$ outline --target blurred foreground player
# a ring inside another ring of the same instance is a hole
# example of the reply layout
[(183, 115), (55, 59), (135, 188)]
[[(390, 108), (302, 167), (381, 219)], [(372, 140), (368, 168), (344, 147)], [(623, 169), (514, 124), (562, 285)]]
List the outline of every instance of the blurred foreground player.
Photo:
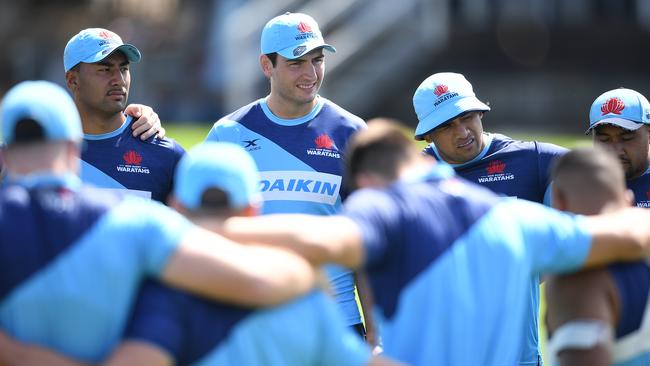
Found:
[[(647, 260), (638, 262), (614, 264), (607, 267), (584, 271), (574, 274), (549, 278), (546, 286), (547, 312), (547, 323), (551, 338), (547, 348), (553, 364), (565, 366), (570, 365), (587, 365), (594, 366), (615, 364), (619, 366), (650, 365), (650, 264)], [(560, 158), (554, 172), (553, 203), (556, 208), (578, 214), (591, 215), (619, 210), (632, 204), (632, 192), (626, 189), (624, 172), (616, 157), (600, 149), (577, 149)]]

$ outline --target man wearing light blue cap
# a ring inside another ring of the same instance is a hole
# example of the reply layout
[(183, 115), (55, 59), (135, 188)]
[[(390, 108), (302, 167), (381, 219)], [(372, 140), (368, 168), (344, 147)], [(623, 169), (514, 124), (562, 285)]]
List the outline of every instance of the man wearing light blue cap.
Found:
[[(6, 181), (0, 188), (0, 267), (3, 271), (0, 287), (0, 328), (19, 341), (48, 348), (85, 362), (97, 362), (105, 358), (119, 342), (138, 288), (144, 278), (150, 277), (213, 299), (246, 306), (266, 306), (279, 304), (311, 291), (314, 281), (314, 271), (307, 262), (289, 252), (242, 246), (195, 226), (178, 213), (154, 201), (119, 196), (83, 186), (77, 175), (82, 134), (80, 118), (73, 101), (63, 88), (45, 81), (19, 83), (6, 94), (0, 108), (1, 131), (5, 142)], [(0, 342), (0, 363), (17, 352), (3, 351), (6, 344)], [(24, 359), (16, 364), (28, 364)]]
[(640, 207), (650, 207), (650, 104), (644, 96), (636, 91), (624, 88), (619, 88), (605, 92), (594, 100), (590, 109), (589, 119), (590, 125), (585, 134), (591, 133), (595, 144), (601, 144), (616, 154), (625, 172), (628, 188), (634, 192), (635, 204)]
[[(483, 115), (491, 108), (477, 98), (471, 85), (462, 74), (447, 72), (432, 75), (425, 79), (417, 89), (413, 97), (413, 104), (418, 120), (415, 135), (415, 140), (426, 140), (429, 144), (423, 151), (437, 160), (450, 164), (459, 176), (486, 187), (497, 193), (541, 203), (550, 201), (550, 173), (551, 165), (555, 158), (564, 154), (566, 149), (552, 144), (530, 141), (518, 141), (500, 134), (484, 132), (482, 122)], [(537, 365), (542, 363), (538, 345), (539, 278), (536, 274), (531, 280), (527, 314), (529, 319), (526, 323), (526, 337), (520, 360), (520, 365)]]
[(140, 51), (133, 45), (124, 43), (120, 37), (110, 30), (99, 28), (90, 28), (83, 30), (69, 40), (64, 50), (64, 64), (66, 83), (71, 92), (81, 117), (84, 132), (85, 148), (82, 152), (82, 163), (81, 176), (84, 181), (105, 189), (121, 190), (165, 202), (173, 186), (173, 171), (184, 150), (175, 140), (167, 138), (149, 137), (143, 141), (133, 136), (131, 131), (135, 122), (133, 118), (124, 114), (131, 82), (130, 64), (141, 61)]
[[(270, 94), (243, 107), (216, 122), (207, 137), (207, 141), (228, 141), (240, 145), (250, 152), (260, 170), (262, 197), (264, 201), (262, 214), (286, 212), (330, 215), (339, 211), (347, 192), (343, 185), (343, 154), (350, 136), (366, 126), (364, 121), (318, 94), (325, 72), (324, 50), (335, 53), (335, 48), (325, 42), (318, 25), (311, 16), (299, 13), (286, 13), (269, 20), (262, 30), (260, 64), (263, 73), (270, 80)], [(336, 267), (328, 267), (328, 273), (339, 303), (346, 317), (346, 322), (363, 334), (363, 327), (354, 292), (354, 277), (352, 272)], [(361, 297), (365, 297), (365, 288), (361, 284), (359, 289)], [(365, 314), (368, 326), (371, 314)]]

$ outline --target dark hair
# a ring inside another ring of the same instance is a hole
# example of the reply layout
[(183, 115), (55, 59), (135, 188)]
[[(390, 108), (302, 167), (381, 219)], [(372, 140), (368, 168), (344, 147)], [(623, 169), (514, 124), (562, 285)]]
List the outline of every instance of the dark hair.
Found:
[(45, 132), (42, 126), (38, 122), (31, 118), (21, 118), (16, 124), (14, 130), (14, 136), (12, 144), (17, 143), (29, 143), (44, 140), (45, 138)]
[(227, 217), (232, 215), (234, 210), (231, 206), (229, 197), (227, 193), (221, 189), (217, 188), (207, 188), (201, 196), (200, 208), (194, 210), (191, 214), (195, 216)]
[(397, 178), (400, 166), (419, 152), (411, 140), (395, 121), (381, 118), (370, 121), (367, 130), (360, 131), (352, 137), (347, 147), (346, 160), (346, 182), (351, 190), (357, 189), (356, 179), (360, 174), (369, 173), (380, 177), (387, 181), (392, 181)]
[(267, 56), (271, 62), (274, 68), (276, 66), (277, 62), (277, 56), (278, 56), (277, 52), (272, 53), (266, 54), (264, 55)]

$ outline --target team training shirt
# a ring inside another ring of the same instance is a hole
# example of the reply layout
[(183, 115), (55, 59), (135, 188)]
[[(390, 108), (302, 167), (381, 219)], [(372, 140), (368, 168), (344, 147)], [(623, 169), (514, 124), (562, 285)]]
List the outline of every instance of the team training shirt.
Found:
[(632, 190), (634, 194), (636, 206), (646, 208), (650, 208), (650, 167), (640, 176), (626, 181), (628, 189)]
[[(519, 141), (500, 134), (485, 133), (484, 138), (486, 146), (477, 157), (466, 163), (452, 165), (459, 176), (488, 188), (494, 192), (507, 196), (520, 198), (540, 203), (550, 203), (550, 175), (554, 159), (566, 153), (567, 149), (551, 144), (532, 141)], [(521, 365), (536, 365), (541, 358), (538, 348), (538, 322), (539, 300), (539, 276), (534, 275), (530, 283), (530, 292), (527, 296), (530, 300), (527, 319), (526, 345), (522, 350)], [(434, 144), (429, 144), (424, 151), (438, 160), (442, 160)]]
[(176, 291), (153, 281), (147, 281), (139, 295), (132, 320), (124, 338), (151, 343), (167, 351), (177, 365), (251, 365), (268, 366), (303, 365), (361, 366), (367, 364), (370, 358), (370, 351), (361, 339), (346, 326), (335, 304), (323, 292), (315, 291), (281, 306), (258, 310), (211, 302)]
[(173, 139), (152, 137), (144, 141), (132, 136), (130, 125), (133, 121), (132, 117), (128, 116), (123, 125), (118, 129), (109, 133), (97, 135), (84, 134), (84, 145), (81, 156), (81, 176), (83, 181), (98, 187), (106, 189), (127, 190), (131, 193), (165, 203), (168, 195), (172, 191), (174, 170), (185, 150)]
[[(332, 215), (340, 210), (342, 200), (346, 195), (342, 180), (343, 170), (343, 153), (352, 134), (365, 127), (364, 121), (324, 98), (318, 96), (318, 103), (311, 113), (301, 118), (289, 120), (276, 117), (269, 109), (265, 99), (258, 100), (217, 121), (207, 136), (207, 140), (216, 141), (227, 141), (242, 145), (255, 160), (261, 176), (261, 189), (264, 202), (263, 213), (302, 213), (322, 215)], [(346, 315), (346, 320), (349, 325), (357, 324), (361, 321), (354, 295), (354, 280), (351, 272), (335, 266), (327, 266), (326, 269), (338, 302)]]
[(0, 187), (0, 290), (0, 328), (23, 342), (44, 346), (85, 362), (98, 362), (104, 359), (120, 341), (134, 297), (144, 276), (158, 276), (181, 239), (191, 228), (190, 223), (179, 214), (156, 202), (132, 197), (119, 201), (112, 195), (99, 190), (82, 188), (79, 179), (75, 176), (60, 178), (42, 176)]
[(372, 285), (386, 355), (414, 365), (514, 365), (519, 359), (527, 310), (531, 276), (540, 273), (574, 269), (584, 262), (590, 247), (590, 238), (580, 223), (580, 219), (531, 202), (497, 197), (488, 190), (456, 178), (446, 178), (454, 172), (446, 165), (438, 164), (422, 182), (398, 182), (383, 190), (366, 189), (352, 195), (346, 202), (346, 215), (359, 225), (366, 254), (365, 267)]
[(613, 360), (617, 366), (644, 366), (650, 364), (650, 261), (648, 262), (640, 262), (609, 265), (608, 270), (616, 285), (619, 297), (618, 322), (616, 329), (616, 339), (612, 349)]

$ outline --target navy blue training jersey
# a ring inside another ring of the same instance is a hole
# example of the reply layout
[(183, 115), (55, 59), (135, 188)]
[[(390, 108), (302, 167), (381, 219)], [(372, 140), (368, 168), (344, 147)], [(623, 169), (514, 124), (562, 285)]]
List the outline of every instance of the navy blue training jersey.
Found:
[(636, 206), (646, 208), (650, 208), (650, 166), (644, 174), (636, 178), (631, 179), (626, 181), (628, 189), (632, 190), (634, 194), (635, 204)]
[(513, 365), (518, 361), (526, 340), (524, 334), (529, 303), (530, 277), (540, 273), (573, 270), (583, 263), (589, 251), (591, 239), (580, 217), (568, 215), (538, 204), (522, 200), (499, 198), (488, 190), (458, 178), (449, 178), (453, 171), (446, 165), (438, 164), (425, 180), (413, 182), (400, 181), (384, 189), (364, 189), (352, 194), (345, 204), (345, 214), (359, 226), (365, 251), (366, 262), (364, 266), (369, 276), (378, 311), (377, 316), (386, 355), (414, 365)]
[(173, 187), (174, 168), (185, 151), (174, 139), (152, 137), (143, 142), (139, 137), (133, 137), (130, 126), (134, 120), (129, 116), (120, 128), (110, 133), (98, 135), (84, 135), (84, 144), (81, 156), (81, 176), (83, 181), (99, 188), (121, 190), (126, 190), (131, 193), (165, 203), (167, 198)]
[(208, 301), (172, 289), (153, 281), (147, 281), (140, 292), (125, 338), (151, 343), (167, 351), (177, 365), (229, 365), (268, 366), (303, 365), (360, 366), (368, 363), (370, 356), (370, 351), (363, 341), (346, 326), (333, 301), (320, 291), (315, 291), (280, 306), (256, 310)]
[[(466, 163), (452, 165), (458, 175), (468, 180), (481, 185), (497, 193), (540, 203), (544, 203), (544, 198), (550, 183), (550, 174), (554, 159), (566, 153), (567, 149), (552, 144), (533, 141), (519, 141), (500, 134), (489, 133), (484, 136), (486, 146), (477, 157)], [(434, 145), (430, 144), (423, 151), (440, 161), (441, 159)]]
[(619, 299), (618, 322), (616, 329), (616, 340), (612, 349), (613, 360), (617, 366), (637, 366), (650, 365), (650, 262), (629, 263), (610, 265), (608, 270), (616, 285)]
[(120, 200), (114, 195), (95, 189), (83, 188), (78, 177), (31, 176), (23, 181), (9, 182), (0, 186), (0, 287), (0, 327), (9, 334), (21, 341), (46, 347), (86, 362), (100, 362), (119, 344), (135, 294), (144, 276), (158, 276), (181, 240), (193, 226), (178, 213), (154, 201), (131, 197)]
[[(290, 120), (278, 118), (269, 109), (264, 98), (247, 105), (217, 121), (207, 136), (207, 141), (228, 141), (242, 146), (251, 154), (260, 172), (261, 180), (260, 184), (263, 201), (262, 213), (303, 213), (321, 215), (331, 215), (340, 211), (343, 199), (347, 196), (343, 181), (343, 153), (352, 134), (366, 126), (364, 121), (323, 97), (319, 97), (317, 106), (306, 116)], [(327, 266), (326, 270), (339, 304), (349, 325), (362, 323), (355, 298), (353, 274), (348, 270), (337, 266)]]

